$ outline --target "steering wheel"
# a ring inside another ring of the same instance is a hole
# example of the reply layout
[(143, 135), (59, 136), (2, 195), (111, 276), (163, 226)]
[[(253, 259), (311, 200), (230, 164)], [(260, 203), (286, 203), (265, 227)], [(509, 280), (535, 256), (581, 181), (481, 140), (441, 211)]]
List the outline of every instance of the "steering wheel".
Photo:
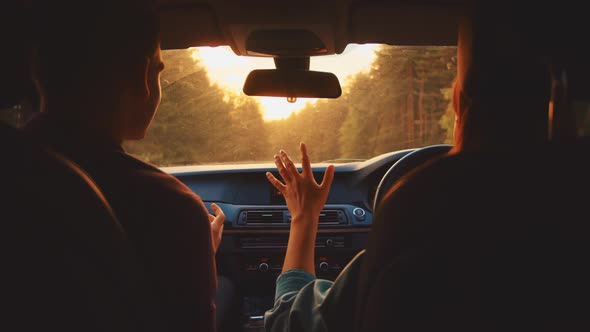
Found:
[(375, 210), (388, 191), (397, 181), (414, 168), (436, 157), (447, 153), (452, 147), (452, 145), (446, 144), (440, 144), (438, 145), (432, 145), (417, 149), (409, 153), (393, 164), (383, 176), (376, 190), (373, 202), (373, 211), (377, 211)]

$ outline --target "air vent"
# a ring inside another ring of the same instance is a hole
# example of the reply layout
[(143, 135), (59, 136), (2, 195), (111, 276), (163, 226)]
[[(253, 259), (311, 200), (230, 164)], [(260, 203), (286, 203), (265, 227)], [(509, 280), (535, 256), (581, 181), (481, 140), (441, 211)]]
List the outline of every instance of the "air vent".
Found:
[[(277, 226), (283, 226), (288, 227), (291, 220), (291, 216), (288, 210), (278, 210), (270, 209), (268, 210), (245, 210), (240, 213), (238, 220), (238, 225), (259, 226), (268, 226), (272, 225)], [(320, 215), (319, 220), (320, 225), (324, 226), (337, 225), (347, 225), (347, 219), (343, 210), (323, 210)]]
[(247, 211), (242, 211), (239, 220), (239, 224), (256, 225), (283, 224), (284, 224), (284, 211), (280, 210), (249, 210)]
[[(319, 217), (319, 223), (322, 225), (333, 225), (346, 224), (346, 217), (343, 211), (341, 210), (322, 210)], [(291, 217), (289, 213), (287, 213), (287, 218), (289, 223), (291, 221)]]
[(321, 224), (340, 224), (343, 220), (343, 215), (342, 211), (336, 210), (324, 210), (320, 213), (319, 222)]

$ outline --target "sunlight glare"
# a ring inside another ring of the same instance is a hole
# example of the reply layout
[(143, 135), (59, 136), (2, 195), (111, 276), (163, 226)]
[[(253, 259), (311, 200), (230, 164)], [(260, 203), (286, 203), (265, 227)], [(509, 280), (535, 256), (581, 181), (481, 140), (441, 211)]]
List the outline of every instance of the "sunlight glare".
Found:
[[(193, 57), (203, 65), (211, 82), (218, 85), (231, 93), (243, 95), (242, 88), (245, 80), (250, 71), (257, 69), (275, 69), (273, 58), (237, 56), (228, 46), (206, 47), (193, 48)], [(311, 57), (310, 70), (333, 72), (337, 76), (344, 89), (350, 76), (360, 72), (369, 70), (375, 57), (375, 52), (379, 45), (375, 44), (350, 44), (342, 54), (316, 57)], [(264, 119), (268, 121), (287, 118), (292, 113), (304, 108), (307, 103), (313, 103), (318, 99), (310, 98), (298, 98), (295, 103), (288, 103), (287, 98), (275, 97), (252, 97), (257, 99), (261, 106)]]

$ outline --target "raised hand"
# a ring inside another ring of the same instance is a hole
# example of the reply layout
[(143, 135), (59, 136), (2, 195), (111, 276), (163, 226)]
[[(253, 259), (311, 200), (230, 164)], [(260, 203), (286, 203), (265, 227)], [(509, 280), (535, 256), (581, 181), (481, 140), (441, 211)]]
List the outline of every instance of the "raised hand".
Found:
[(283, 268), (283, 272), (292, 269), (303, 269), (315, 275), (314, 260), (315, 240), (320, 213), (324, 207), (334, 176), (334, 165), (327, 166), (322, 183), (317, 183), (313, 175), (306, 145), (302, 143), (300, 144), (302, 167), (302, 173), (298, 171), (288, 154), (283, 150), (273, 157), (283, 183), (269, 172), (266, 173), (267, 178), (284, 197), (291, 215), (291, 229), (287, 251)]
[(274, 158), (275, 163), (284, 183), (275, 178), (270, 172), (266, 173), (268, 179), (281, 193), (284, 197), (294, 222), (303, 222), (317, 220), (326, 202), (327, 198), (334, 176), (334, 167), (332, 164), (326, 169), (322, 183), (318, 184), (312, 174), (311, 165), (308, 155), (306, 145), (303, 143), (300, 144), (302, 167), (302, 173), (298, 171), (288, 154), (283, 149)]

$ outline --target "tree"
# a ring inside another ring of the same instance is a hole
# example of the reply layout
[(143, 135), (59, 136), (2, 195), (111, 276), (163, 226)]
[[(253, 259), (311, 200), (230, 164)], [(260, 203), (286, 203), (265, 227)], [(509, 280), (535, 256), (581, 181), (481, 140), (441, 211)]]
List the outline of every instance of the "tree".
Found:
[(168, 68), (162, 75), (163, 99), (154, 121), (144, 141), (125, 144), (127, 149), (141, 158), (161, 166), (210, 163), (267, 161), (282, 148), (297, 155), (299, 141), (309, 144), (310, 158), (315, 161), (342, 159), (367, 159), (386, 152), (451, 141), (454, 118), (450, 104), (450, 88), (456, 72), (456, 47), (429, 47), (383, 46), (377, 51), (376, 58), (368, 72), (358, 73), (351, 78), (341, 97), (336, 99), (323, 99), (308, 103), (304, 108), (285, 119), (265, 122), (262, 117), (260, 106), (255, 100), (243, 95), (235, 95), (211, 83), (206, 71), (192, 55), (192, 50), (166, 51), (164, 59)]
[(251, 162), (268, 160), (272, 156), (269, 150), (269, 141), (267, 133), (268, 129), (262, 117), (260, 106), (254, 99), (249, 98), (244, 95), (233, 97), (233, 106), (230, 112), (231, 122), (231, 127), (226, 129), (231, 132), (231, 146), (227, 148), (231, 154), (230, 161)]
[[(163, 73), (163, 95), (161, 104), (144, 140), (137, 142), (128, 142), (125, 149), (144, 160), (162, 166), (240, 161), (244, 158), (259, 158), (266, 143), (262, 126), (263, 121), (257, 104), (232, 96), (227, 96), (224, 90), (217, 86), (211, 84), (206, 72), (193, 57), (190, 50), (179, 50), (167, 53), (165, 60), (169, 69)], [(246, 151), (237, 147), (240, 142), (249, 142), (254, 149)], [(254, 144), (253, 136), (259, 140)], [(254, 129), (245, 132), (249, 128)]]
[[(344, 155), (348, 157), (361, 156), (366, 158), (390, 151), (439, 143), (445, 139), (446, 129), (439, 126), (439, 120), (445, 112), (448, 103), (441, 91), (451, 85), (456, 72), (456, 47), (417, 47), (383, 46), (379, 50), (367, 78), (358, 77), (351, 88), (348, 117), (342, 128), (341, 143), (345, 148)], [(362, 93), (353, 94), (354, 90)]]
[(315, 161), (323, 161), (341, 158), (340, 145), (340, 127), (346, 116), (348, 109), (345, 96), (338, 99), (320, 100), (313, 103), (308, 103), (303, 109), (283, 120), (276, 120), (268, 123), (269, 128), (271, 148), (272, 154), (276, 153), (280, 149), (284, 149), (288, 151), (299, 151), (299, 142), (305, 142), (309, 147), (309, 154), (311, 159)]

